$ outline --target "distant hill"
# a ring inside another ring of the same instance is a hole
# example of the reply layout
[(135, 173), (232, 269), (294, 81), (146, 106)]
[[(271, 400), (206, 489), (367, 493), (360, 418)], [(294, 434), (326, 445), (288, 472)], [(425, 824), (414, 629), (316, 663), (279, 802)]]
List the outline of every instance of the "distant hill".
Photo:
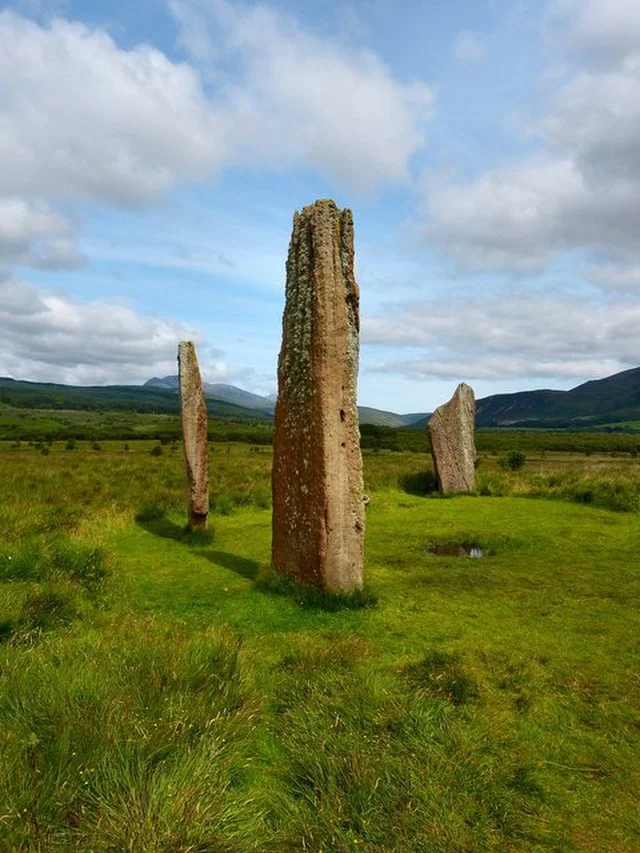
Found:
[[(229, 384), (204, 382), (205, 395), (250, 409), (264, 410), (269, 413), (273, 413), (275, 406), (275, 401), (272, 397), (261, 396)], [(179, 379), (177, 374), (161, 378), (155, 377), (147, 381), (142, 388), (160, 388), (172, 390), (177, 392)]]
[[(71, 386), (49, 383), (35, 383), (0, 377), (0, 402), (19, 408), (70, 409), (101, 411), (130, 411), (162, 414), (179, 412), (178, 387), (178, 375), (154, 377), (141, 386)], [(272, 420), (275, 407), (275, 398), (258, 395), (232, 385), (220, 383), (204, 383), (208, 411), (215, 416), (231, 420)], [(360, 423), (397, 428), (409, 425), (425, 415), (403, 415), (360, 406)]]
[(416, 422), (427, 417), (425, 414), (408, 414), (404, 415), (368, 407), (359, 406), (359, 419), (361, 424), (367, 424), (395, 428), (399, 428), (411, 426)]
[[(176, 389), (152, 386), (71, 386), (49, 383), (32, 383), (0, 377), (0, 402), (18, 408), (102, 411), (132, 411), (140, 413), (169, 414), (179, 413), (179, 403)], [(222, 400), (207, 396), (207, 407), (210, 415), (227, 420), (272, 420), (270, 413), (244, 407)]]
[[(239, 405), (243, 407), (273, 414), (275, 407), (275, 398), (257, 395), (232, 385), (217, 383), (210, 383), (204, 382), (205, 396), (212, 397)], [(359, 407), (360, 423), (396, 428), (406, 426), (423, 417), (423, 414), (403, 415), (367, 407)], [(179, 379), (177, 374), (160, 378), (155, 377), (147, 381), (143, 387), (168, 389), (177, 392)]]
[[(539, 428), (548, 429), (623, 428), (630, 427), (640, 429), (640, 366), (597, 381), (589, 381), (569, 391), (539, 390), (496, 395), (477, 400), (476, 425), (481, 428)], [(17, 408), (78, 409), (97, 411), (132, 411), (144, 413), (177, 413), (179, 409), (177, 375), (151, 379), (143, 386), (120, 385), (83, 387), (46, 383), (33, 383), (0, 378), (0, 402)], [(251, 393), (235, 386), (219, 383), (205, 383), (208, 410), (213, 416), (228, 420), (273, 420), (274, 399)], [(399, 414), (369, 407), (359, 407), (361, 424), (392, 428), (424, 429), (430, 415), (426, 413)]]
[(490, 396), (477, 401), (476, 424), (480, 427), (579, 428), (629, 423), (640, 423), (640, 367), (624, 371), (604, 379), (589, 381), (569, 391), (542, 390)]

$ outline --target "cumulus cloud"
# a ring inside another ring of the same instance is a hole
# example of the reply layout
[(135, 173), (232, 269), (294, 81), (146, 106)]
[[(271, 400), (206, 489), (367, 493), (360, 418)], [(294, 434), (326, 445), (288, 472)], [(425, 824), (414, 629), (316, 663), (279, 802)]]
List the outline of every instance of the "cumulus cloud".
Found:
[[(3, 139), (3, 168), (0, 173), (0, 194), (85, 197), (126, 207), (145, 204), (180, 180), (198, 177), (239, 161), (284, 169), (300, 165), (315, 166), (338, 180), (363, 186), (405, 179), (410, 158), (423, 142), (422, 124), (432, 107), (433, 93), (423, 82), (399, 83), (374, 55), (364, 52), (350, 52), (303, 31), (295, 22), (263, 6), (245, 7), (220, 1), (200, 5), (189, 0), (174, 0), (171, 4), (196, 61), (209, 54), (217, 68), (216, 78), (205, 94), (200, 72), (190, 64), (174, 62), (149, 44), (121, 50), (106, 31), (59, 18), (44, 26), (8, 11), (0, 13), (0, 134)], [(206, 23), (189, 30), (189, 22), (200, 13)]]
[(107, 33), (59, 18), (44, 26), (7, 11), (0, 13), (0, 135), (3, 140), (3, 167), (0, 171), (0, 194), (80, 197), (127, 207), (147, 202), (182, 178), (189, 178), (226, 161), (229, 156), (221, 119), (204, 96), (197, 73), (189, 65), (172, 63), (163, 53), (145, 44), (131, 50), (121, 50)]
[(565, 37), (571, 50), (588, 55), (590, 59), (605, 63), (610, 62), (617, 64), (621, 58), (637, 52), (640, 41), (640, 7), (635, 0), (609, 0), (605, 3), (600, 0), (553, 0), (548, 9), (548, 19), (563, 19), (567, 30)]
[(597, 302), (569, 293), (544, 293), (505, 293), (473, 299), (436, 299), (388, 307), (383, 316), (365, 318), (363, 322), (363, 340), (367, 345), (420, 350), (406, 359), (394, 357), (379, 362), (373, 369), (418, 378), (427, 376), (456, 379), (492, 379), (521, 377), (588, 378), (607, 375), (626, 368), (637, 366), (637, 329), (640, 322), (640, 306), (633, 300)]
[(381, 182), (406, 181), (411, 157), (424, 143), (424, 123), (433, 113), (434, 92), (422, 81), (399, 82), (376, 56), (370, 52), (350, 50), (304, 31), (294, 19), (263, 5), (250, 6), (219, 0), (171, 0), (170, 7), (181, 28), (181, 42), (196, 62), (207, 68), (214, 85), (224, 90), (226, 99), (225, 107), (232, 118), (233, 149), (245, 163), (260, 163), (280, 169), (301, 165), (315, 167), (349, 190), (369, 191)]
[(53, 211), (45, 202), (26, 201), (19, 198), (0, 198), (0, 263), (10, 264), (15, 263), (42, 269), (71, 269), (82, 264), (84, 259), (71, 236), (72, 226), (63, 216)]
[(190, 339), (197, 341), (202, 348), (201, 355), (203, 374), (210, 380), (227, 379), (229, 372), (219, 350), (207, 346), (197, 329), (171, 319), (139, 315), (132, 308), (122, 304), (97, 301), (82, 303), (64, 294), (46, 291), (29, 284), (10, 279), (0, 282), (0, 334), (3, 344), (0, 354), (0, 374), (16, 378), (79, 384), (101, 384), (107, 382), (141, 382), (155, 375), (175, 374), (177, 345), (179, 340)]
[(441, 183), (429, 182), (429, 205), (431, 223), (428, 230), (429, 238), (436, 241), (468, 268), (495, 267), (521, 271), (533, 271), (541, 268), (553, 252), (561, 248), (566, 241), (565, 228), (573, 226), (573, 220), (566, 221), (566, 209), (575, 206), (580, 208), (579, 200), (585, 197), (584, 181), (571, 159), (559, 160), (541, 158), (484, 173), (472, 184)]
[(455, 57), (462, 62), (473, 63), (478, 63), (485, 59), (487, 54), (487, 47), (485, 42), (481, 35), (469, 29), (459, 31), (455, 38), (453, 48)]
[(198, 73), (186, 64), (172, 63), (165, 55), (146, 44), (130, 50), (120, 49), (106, 32), (58, 18), (42, 25), (7, 10), (0, 12), (0, 134), (2, 141), (2, 168), (0, 172), (0, 262), (50, 269), (77, 267), (84, 260), (75, 243), (74, 225), (54, 208), (63, 198), (68, 205), (79, 200), (128, 208), (146, 205), (180, 180), (192, 178), (219, 167), (229, 159), (224, 117), (217, 112), (204, 94)]
[(0, 138), (3, 142), (0, 174), (0, 262), (64, 269), (81, 263), (70, 223), (54, 209), (63, 199), (68, 206), (81, 201), (132, 209), (147, 205), (181, 182), (204, 179), (229, 166), (283, 170), (302, 167), (318, 169), (344, 187), (368, 191), (381, 183), (407, 180), (410, 159), (424, 141), (424, 123), (432, 112), (433, 92), (424, 82), (399, 82), (374, 54), (346, 49), (304, 31), (295, 20), (263, 6), (245, 6), (220, 0), (208, 4), (190, 0), (173, 0), (171, 6), (179, 24), (183, 44), (190, 49), (191, 62), (175, 62), (147, 43), (127, 50), (118, 46), (108, 31), (56, 17), (40, 23), (8, 10), (0, 12)]
[[(640, 241), (640, 37), (638, 4), (619, 0), (605, 6), (598, 0), (581, 0), (581, 4), (563, 3), (568, 19), (564, 45), (581, 45), (585, 50), (581, 65), (559, 83), (549, 99), (549, 108), (532, 127), (541, 144), (539, 153), (520, 162), (481, 173), (474, 181), (444, 181), (427, 184), (429, 215), (428, 238), (439, 243), (465, 266), (527, 270), (540, 269), (560, 250), (580, 250), (615, 253), (636, 251)], [(607, 49), (608, 62), (604, 65), (591, 57), (599, 37)], [(636, 34), (627, 40), (627, 31)]]

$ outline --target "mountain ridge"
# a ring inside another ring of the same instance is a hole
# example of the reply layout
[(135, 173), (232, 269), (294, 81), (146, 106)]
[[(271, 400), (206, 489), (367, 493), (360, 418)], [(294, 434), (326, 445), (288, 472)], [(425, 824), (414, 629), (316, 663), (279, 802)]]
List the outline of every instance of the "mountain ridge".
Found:
[[(276, 400), (247, 391), (236, 386), (224, 383), (215, 383), (203, 382), (203, 387), (206, 395), (230, 402), (251, 409), (264, 410), (273, 413)], [(164, 388), (177, 391), (179, 386), (179, 379), (178, 374), (161, 377), (154, 377), (146, 381), (141, 388)]]
[[(476, 427), (483, 428), (583, 429), (596, 427), (640, 429), (640, 366), (601, 379), (589, 380), (567, 391), (541, 389), (488, 396), (476, 400)], [(20, 408), (35, 408), (109, 410), (129, 410), (142, 412), (173, 413), (178, 411), (178, 376), (153, 377), (143, 385), (71, 386), (53, 383), (36, 383), (0, 377), (0, 403)], [(212, 415), (227, 419), (272, 421), (275, 400), (225, 383), (204, 383), (208, 409)], [(431, 413), (401, 414), (360, 405), (360, 424), (391, 428), (423, 429)]]

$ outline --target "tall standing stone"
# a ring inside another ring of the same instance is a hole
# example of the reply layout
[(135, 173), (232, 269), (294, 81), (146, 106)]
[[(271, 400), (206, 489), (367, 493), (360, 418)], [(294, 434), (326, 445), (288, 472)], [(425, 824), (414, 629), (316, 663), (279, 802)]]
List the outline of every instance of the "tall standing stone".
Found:
[(208, 476), (208, 429), (207, 410), (197, 357), (194, 344), (190, 341), (181, 341), (178, 350), (179, 380), (184, 451), (187, 480), (188, 525), (192, 529), (206, 529), (209, 509)]
[(359, 291), (354, 276), (353, 220), (351, 210), (339, 210), (333, 201), (323, 199), (295, 213), (286, 269), (286, 301), (283, 319), (283, 337), (278, 366), (278, 396), (275, 415), (274, 457), (272, 481), (273, 511), (272, 566), (279, 571), (329, 591), (346, 592), (362, 586), (365, 518), (364, 513), (362, 464), (356, 396), (359, 352)]
[(437, 408), (429, 421), (428, 430), (435, 471), (439, 489), (444, 493), (473, 491), (475, 487), (475, 471), (476, 453), (474, 436), (475, 420), (475, 399), (473, 389), (468, 385), (461, 383), (449, 402)]

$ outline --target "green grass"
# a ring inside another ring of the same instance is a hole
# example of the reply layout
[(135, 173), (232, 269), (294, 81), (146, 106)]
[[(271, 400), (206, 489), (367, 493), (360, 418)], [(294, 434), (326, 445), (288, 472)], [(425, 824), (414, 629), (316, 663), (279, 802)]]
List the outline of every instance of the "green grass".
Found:
[[(640, 698), (639, 517), (630, 505), (615, 510), (577, 503), (572, 488), (588, 479), (625, 495), (640, 473), (638, 460), (573, 457), (529, 459), (523, 472), (501, 473), (494, 459), (483, 458), (479, 473), (502, 494), (441, 499), (423, 494), (425, 459), (415, 454), (367, 453), (367, 583), (373, 593), (363, 608), (332, 607), (261, 582), (270, 554), (269, 453), (216, 446), (211, 459), (212, 495), (224, 511), (212, 514), (210, 540), (185, 535), (180, 451), (149, 456), (150, 442), (124, 452), (120, 443), (101, 442), (100, 453), (81, 442), (73, 453), (54, 446), (49, 456), (6, 446), (0, 458), (0, 698), (0, 850), (115, 851), (420, 851), (634, 851), (640, 848), (640, 822), (637, 809)], [(433, 542), (473, 543), (489, 553), (481, 560), (429, 555)]]

